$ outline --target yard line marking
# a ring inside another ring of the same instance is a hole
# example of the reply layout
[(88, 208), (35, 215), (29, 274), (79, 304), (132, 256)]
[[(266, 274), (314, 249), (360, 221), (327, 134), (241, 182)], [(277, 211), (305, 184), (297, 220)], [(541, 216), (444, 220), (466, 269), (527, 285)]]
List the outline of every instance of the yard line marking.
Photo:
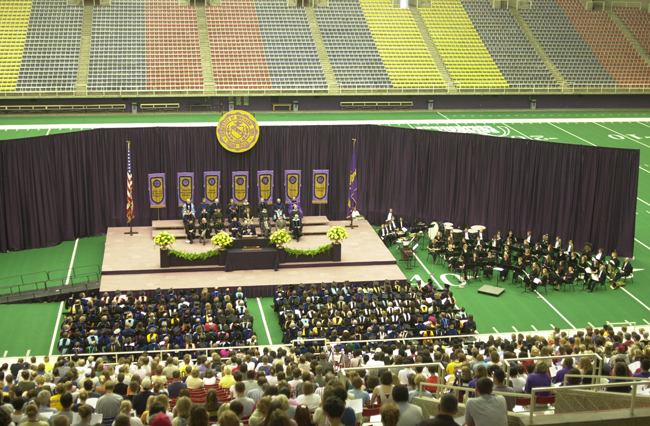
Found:
[(504, 122), (505, 127), (513, 131), (518, 133), (523, 136), (523, 137), (527, 139), (532, 139), (518, 130), (510, 126), (509, 126)]
[(417, 255), (418, 254), (413, 253), (415, 258), (417, 259), (420, 264), (424, 269), (430, 277), (432, 277), (437, 286), (441, 289), (443, 289), (443, 288), (433, 275), (424, 264)]
[(650, 148), (650, 146), (640, 142), (626, 135), (614, 130), (602, 125), (598, 123), (593, 123), (596, 124), (598, 126), (603, 128), (609, 131), (617, 134), (624, 137), (625, 139), (630, 140), (637, 143), (649, 148)]
[[(58, 332), (59, 322), (61, 318), (62, 311), (63, 309), (64, 303), (63, 300), (60, 304), (57, 316), (57, 320), (56, 320), (49, 352), (50, 357), (53, 353), (55, 342), (59, 334)], [(65, 284), (63, 285), (68, 285), (69, 283), (71, 274), (78, 245), (79, 239), (78, 237), (75, 241), (75, 243), (71, 259)]]
[(597, 146), (597, 145), (590, 142), (558, 126), (554, 124), (549, 122), (548, 124), (549, 124), (554, 127), (584, 142), (593, 146)]
[[(564, 321), (571, 326), (572, 330), (577, 328), (557, 309), (545, 298), (536, 290), (535, 292), (537, 293), (539, 297), (547, 303)], [(550, 325), (554, 328), (555, 328), (552, 324)]]
[(498, 333), (499, 333), (497, 329), (494, 327), (492, 327), (495, 332)]
[(625, 288), (621, 287), (621, 289), (634, 299), (644, 307), (648, 310), (650, 311), (650, 307), (649, 307), (643, 303), (643, 302), (633, 295), (627, 290)]
[(3, 357), (4, 358), (8, 357), (7, 356), (8, 350), (5, 350)]
[(518, 330), (513, 326), (512, 325), (513, 330), (518, 333)]
[(592, 323), (588, 322), (588, 324), (592, 327), (594, 327)]
[(447, 120), (449, 120), (449, 118), (442, 114), (443, 113), (437, 112), (438, 114)]
[(28, 349), (26, 355), (26, 357), (30, 357), (29, 356), (31, 352), (31, 349)]
[(534, 331), (538, 331), (534, 325), (531, 325), (531, 326)]
[(636, 238), (635, 237), (635, 241), (643, 246), (649, 250), (650, 250), (650, 247), (643, 243), (639, 240)]
[(414, 129), (414, 127), (410, 124), (406, 124), (410, 127), (408, 128)]
[[(642, 320), (647, 324), (650, 325), (650, 322), (649, 322), (645, 319)], [(6, 356), (6, 351), (5, 353), (5, 358)]]
[(648, 173), (650, 173), (650, 171), (645, 169), (641, 167), (639, 167), (640, 169)]
[(268, 338), (269, 345), (273, 345), (267, 322), (265, 316), (260, 298), (257, 298), (257, 300), (265, 330)]
[(48, 129), (46, 135), (49, 135), (51, 130), (51, 129), (52, 128)]
[(647, 202), (643, 200), (638, 197), (637, 196), (637, 200), (638, 200), (647, 205), (650, 206), (650, 203)]
[(554, 328), (556, 327), (552, 324), (550, 324), (551, 328), (555, 329)]

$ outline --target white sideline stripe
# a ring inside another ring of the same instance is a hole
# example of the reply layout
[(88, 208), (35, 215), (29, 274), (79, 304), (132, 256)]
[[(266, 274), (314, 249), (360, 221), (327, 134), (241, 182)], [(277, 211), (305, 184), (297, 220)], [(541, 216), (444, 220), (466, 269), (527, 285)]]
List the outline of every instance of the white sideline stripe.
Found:
[[(560, 311), (556, 308), (545, 298), (536, 290), (537, 295), (543, 300), (561, 317), (572, 329), (576, 329), (576, 328)], [(555, 328), (552, 324), (550, 325), (554, 328)]]
[(586, 143), (593, 146), (597, 146), (596, 145), (591, 142), (586, 140), (564, 129), (559, 126), (555, 125), (554, 124), (549, 122), (548, 124), (549, 124), (554, 127)]
[[(648, 310), (650, 311), (650, 307), (649, 307), (636, 297), (629, 292), (629, 291), (622, 287), (619, 287), (622, 289), (630, 296), (634, 299), (644, 307)], [(626, 322), (628, 321), (626, 320), (625, 320)]]
[(642, 242), (636, 238), (635, 237), (635, 241), (643, 246), (649, 250), (650, 250), (650, 247)]
[(637, 196), (637, 200), (638, 200), (647, 205), (650, 206), (650, 203), (647, 202), (643, 200), (638, 197)]
[(614, 130), (602, 125), (598, 123), (593, 123), (609, 131), (624, 137), (625, 139), (630, 140), (648, 148), (650, 148), (650, 146), (640, 142), (626, 135)]
[(267, 322), (265, 316), (260, 298), (257, 298), (257, 300), (265, 330), (266, 332), (269, 343), (269, 345), (273, 345), (272, 341)]
[[(60, 304), (54, 329), (53, 333), (53, 337), (51, 343), (49, 351), (49, 355), (52, 355), (55, 343), (59, 334), (58, 331), (58, 327), (62, 312), (64, 303), (63, 300)], [(71, 259), (65, 284), (63, 284), (68, 286), (74, 262), (79, 241), (78, 237), (75, 241), (75, 243)]]
[(437, 286), (441, 289), (443, 289), (443, 288), (433, 275), (415, 253), (414, 251), (414, 256), (430, 277), (433, 278), (433, 279)]
[[(532, 124), (539, 123), (543, 124), (562, 123), (633, 123), (650, 122), (650, 117), (635, 118), (623, 117), (591, 118), (509, 118), (480, 119), (414, 119), (392, 120), (338, 120), (316, 121), (259, 121), (259, 125), (272, 127), (283, 126), (309, 126), (332, 125), (390, 125), (411, 124), (417, 121), (418, 124), (502, 124), (507, 123)], [(171, 127), (216, 127), (217, 122), (162, 122), (158, 123), (100, 123), (66, 124), (68, 129), (128, 128)], [(50, 129), (61, 129), (60, 124), (39, 124), (35, 125), (12, 125), (0, 126), (0, 130), (15, 130)]]

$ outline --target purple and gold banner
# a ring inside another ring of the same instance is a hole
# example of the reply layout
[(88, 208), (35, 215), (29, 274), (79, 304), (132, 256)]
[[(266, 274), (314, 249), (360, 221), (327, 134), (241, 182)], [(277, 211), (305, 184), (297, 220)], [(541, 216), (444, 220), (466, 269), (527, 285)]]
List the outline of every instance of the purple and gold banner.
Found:
[(194, 172), (178, 172), (177, 177), (178, 199), (179, 207), (183, 205), (187, 199), (190, 199), (190, 202), (193, 203), (194, 179)]
[(318, 169), (313, 171), (313, 183), (312, 204), (328, 204), (329, 186), (329, 169)]
[(165, 173), (155, 173), (148, 175), (148, 181), (150, 204), (150, 208), (162, 208), (166, 207), (166, 192), (165, 177)]
[(258, 192), (260, 200), (269, 203), (273, 203), (273, 182), (274, 170), (263, 170), (257, 172), (257, 176)]
[(232, 197), (235, 203), (241, 204), (248, 199), (249, 179), (249, 171), (236, 171), (232, 173)]
[(209, 171), (204, 173), (204, 179), (203, 183), (204, 189), (204, 196), (208, 201), (213, 202), (219, 198), (220, 193), (221, 179), (220, 180), (221, 175), (220, 171)]
[(301, 189), (301, 170), (285, 170), (284, 182), (285, 190), (285, 202), (289, 203), (292, 198), (296, 198), (298, 202), (300, 201)]

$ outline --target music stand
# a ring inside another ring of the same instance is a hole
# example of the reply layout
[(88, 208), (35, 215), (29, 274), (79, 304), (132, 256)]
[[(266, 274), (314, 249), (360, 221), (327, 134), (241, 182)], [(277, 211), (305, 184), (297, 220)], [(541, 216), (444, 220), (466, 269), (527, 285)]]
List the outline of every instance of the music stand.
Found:
[(350, 220), (350, 225), (346, 225), (345, 227), (347, 227), (351, 229), (354, 229), (355, 228), (354, 223), (354, 218), (351, 216), (349, 216)]

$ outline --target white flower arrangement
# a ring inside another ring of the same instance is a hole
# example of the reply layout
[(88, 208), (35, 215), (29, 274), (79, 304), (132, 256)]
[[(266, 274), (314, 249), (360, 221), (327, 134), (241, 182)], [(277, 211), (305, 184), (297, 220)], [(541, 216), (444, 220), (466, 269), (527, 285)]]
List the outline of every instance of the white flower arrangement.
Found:
[(278, 230), (271, 234), (270, 239), (270, 243), (274, 244), (277, 246), (281, 246), (291, 241), (292, 237), (291, 235), (288, 231), (284, 230)]
[(174, 236), (168, 232), (167, 231), (163, 231), (159, 233), (158, 233), (154, 239), (154, 241), (155, 245), (160, 247), (164, 250), (166, 250), (171, 247), (171, 246), (176, 240)]
[(211, 238), (211, 240), (212, 244), (216, 246), (225, 247), (232, 245), (233, 239), (230, 235), (223, 231), (221, 231)]
[(340, 242), (340, 240), (346, 239), (348, 238), (348, 234), (345, 228), (340, 226), (332, 226), (327, 232), (327, 236), (331, 241), (336, 242)]

